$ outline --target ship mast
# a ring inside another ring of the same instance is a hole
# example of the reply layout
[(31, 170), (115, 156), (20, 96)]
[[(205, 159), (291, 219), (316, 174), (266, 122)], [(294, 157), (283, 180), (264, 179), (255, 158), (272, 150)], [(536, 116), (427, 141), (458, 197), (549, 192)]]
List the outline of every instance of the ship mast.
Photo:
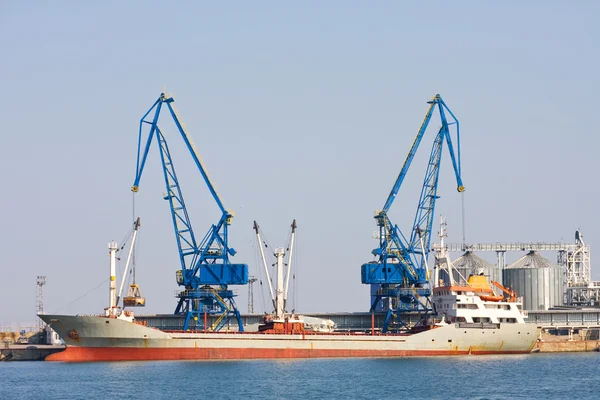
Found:
[(277, 319), (283, 319), (284, 315), (284, 306), (283, 277), (283, 259), (286, 251), (282, 248), (276, 248), (274, 254), (277, 259), (277, 277), (276, 300), (276, 308), (275, 312)]
[(107, 311), (107, 316), (114, 316), (116, 305), (116, 253), (118, 249), (117, 243), (115, 241), (111, 241), (108, 245), (109, 250), (110, 262), (110, 274), (109, 297), (109, 307)]
[(452, 264), (450, 261), (447, 248), (444, 243), (444, 240), (447, 235), (447, 229), (446, 231), (447, 224), (446, 220), (442, 217), (440, 217), (440, 230), (438, 236), (440, 238), (440, 242), (439, 249), (437, 250), (435, 266), (434, 267), (433, 286), (437, 288), (440, 284), (439, 279), (439, 273), (440, 269), (446, 269), (447, 273), (449, 277), (449, 285), (451, 286), (455, 284), (453, 273)]

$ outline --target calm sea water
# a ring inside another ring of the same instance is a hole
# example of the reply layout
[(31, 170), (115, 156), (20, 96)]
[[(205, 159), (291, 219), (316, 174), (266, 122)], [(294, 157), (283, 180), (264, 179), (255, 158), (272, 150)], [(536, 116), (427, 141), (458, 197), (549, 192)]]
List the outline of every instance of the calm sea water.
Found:
[(600, 399), (600, 352), (588, 353), (538, 354), (523, 356), (472, 356), (445, 358), (353, 359), (210, 361), (89, 363), (76, 364), (33, 362), (0, 362), (0, 399), (181, 399), (185, 398), (266, 399), (444, 399), (449, 398), (482, 399), (532, 398), (539, 399)]

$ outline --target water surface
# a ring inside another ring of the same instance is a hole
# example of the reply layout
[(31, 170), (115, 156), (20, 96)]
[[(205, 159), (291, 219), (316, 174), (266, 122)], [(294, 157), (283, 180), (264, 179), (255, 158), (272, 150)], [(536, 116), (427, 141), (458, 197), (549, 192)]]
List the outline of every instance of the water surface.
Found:
[(382, 359), (373, 358), (347, 359), (256, 360), (232, 361), (178, 361), (90, 363), (12, 362), (0, 363), (0, 399), (180, 399), (186, 398), (263, 399), (444, 399), (448, 398), (471, 399), (498, 399), (521, 398), (550, 399), (600, 399), (600, 352), (588, 353), (535, 354), (529, 355), (438, 357)]

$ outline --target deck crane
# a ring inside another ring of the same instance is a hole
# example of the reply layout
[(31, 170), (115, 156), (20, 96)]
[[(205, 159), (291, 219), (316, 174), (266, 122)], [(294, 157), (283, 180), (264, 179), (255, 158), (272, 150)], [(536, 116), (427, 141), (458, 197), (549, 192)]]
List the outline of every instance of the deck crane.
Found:
[[(387, 300), (388, 309), (382, 331), (387, 332), (391, 318), (398, 313), (409, 311), (429, 312), (431, 308), (430, 296), (431, 290), (428, 278), (427, 264), (435, 205), (438, 196), (438, 178), (443, 145), (446, 141), (456, 178), (458, 192), (464, 192), (464, 188), (461, 175), (459, 122), (437, 93), (428, 103), (429, 107), (419, 130), (409, 151), (408, 155), (382, 210), (376, 212), (375, 218), (379, 228), (378, 237), (380, 246), (372, 251), (377, 260), (361, 265), (361, 279), (364, 284), (379, 285), (372, 298), (371, 312), (375, 311), (380, 304), (385, 304)], [(436, 107), (439, 111), (441, 126), (435, 138), (429, 159), (414, 221), (409, 235), (404, 235), (398, 226), (391, 222), (388, 213), (402, 185)], [(450, 127), (454, 126), (457, 150), (454, 150)]]
[[(291, 225), (291, 233), (290, 244), (285, 251), (285, 248), (275, 248), (273, 254), (277, 260), (275, 265), (277, 266), (276, 286), (274, 291), (263, 247), (267, 247), (266, 243), (261, 240), (261, 231), (258, 223), (254, 220), (253, 228), (256, 234), (261, 257), (265, 271), (272, 303), (273, 305), (275, 318), (279, 320), (283, 320), (286, 313), (287, 302), (293, 255), (296, 228), (297, 228), (296, 220), (294, 219)], [(284, 258), (287, 252), (288, 257), (287, 268), (285, 275), (285, 285), (284, 282)]]
[[(139, 216), (134, 223), (131, 241), (123, 274), (118, 294), (116, 300), (117, 307), (121, 298), (123, 301), (123, 308), (128, 307), (145, 307), (145, 299), (142, 295), (140, 289), (135, 280), (135, 260), (132, 264), (131, 261), (135, 259), (132, 258), (136, 242), (137, 237), (141, 224)], [(133, 281), (130, 285), (126, 297), (122, 296), (125, 280), (130, 272), (133, 276)]]
[[(244, 264), (232, 264), (229, 258), (237, 253), (228, 243), (228, 227), (234, 214), (230, 211), (226, 210), (210, 178), (197, 149), (187, 131), (170, 95), (162, 93), (152, 106), (140, 120), (137, 155), (136, 176), (131, 190), (135, 193), (139, 191), (139, 184), (153, 138), (155, 137), (159, 148), (166, 189), (164, 199), (169, 202), (179, 255), (181, 269), (176, 271), (176, 282), (184, 288), (176, 293), (178, 301), (174, 314), (185, 315), (183, 331), (201, 328), (205, 330), (218, 331), (233, 317), (237, 320), (239, 331), (243, 331), (242, 319), (234, 301), (235, 294), (228, 285), (243, 285), (248, 283), (248, 266)], [(181, 136), (221, 213), (219, 221), (210, 227), (203, 239), (198, 243), (194, 233), (166, 139), (158, 125), (160, 113), (163, 106), (167, 108)], [(150, 128), (147, 138), (143, 144), (143, 131), (148, 124)], [(211, 316), (212, 325), (207, 327), (207, 314)]]
[(504, 286), (497, 282), (492, 280), (491, 283), (502, 291), (504, 294), (505, 301), (510, 302), (516, 302), (517, 300), (517, 293), (513, 290)]

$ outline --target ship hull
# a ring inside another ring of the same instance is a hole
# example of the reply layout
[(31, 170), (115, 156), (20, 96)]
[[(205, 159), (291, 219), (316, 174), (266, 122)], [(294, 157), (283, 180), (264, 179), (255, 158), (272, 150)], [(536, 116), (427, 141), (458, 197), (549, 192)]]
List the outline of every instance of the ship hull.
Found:
[(179, 333), (166, 332), (118, 319), (89, 316), (75, 316), (43, 315), (43, 319), (65, 340), (67, 347), (63, 352), (52, 354), (46, 361), (75, 361), (178, 360), (250, 359), (301, 358), (440, 356), (490, 354), (523, 354), (531, 352), (537, 337), (537, 327), (532, 324), (501, 324), (495, 328), (470, 326), (462, 327), (458, 324), (449, 325), (409, 335), (309, 334), (297, 335), (257, 333)]

